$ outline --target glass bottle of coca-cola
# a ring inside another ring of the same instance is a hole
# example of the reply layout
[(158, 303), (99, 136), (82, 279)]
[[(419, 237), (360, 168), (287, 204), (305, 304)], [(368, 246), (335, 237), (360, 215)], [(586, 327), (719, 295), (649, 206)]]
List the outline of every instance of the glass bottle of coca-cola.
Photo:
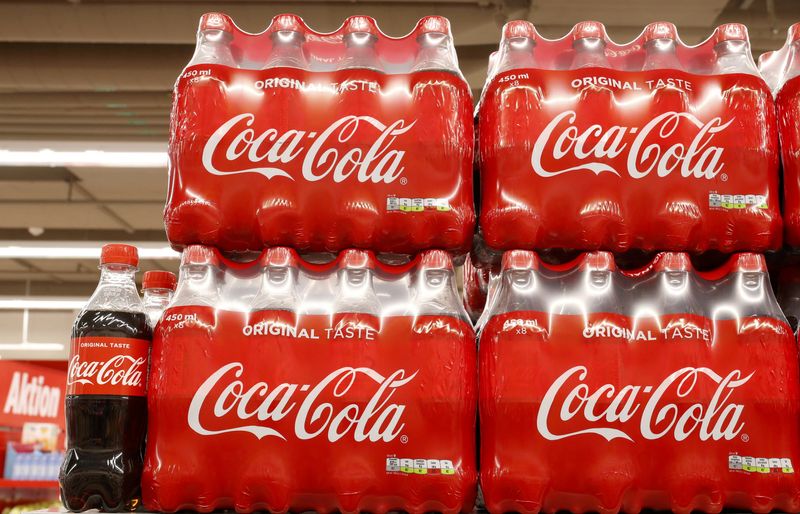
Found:
[(59, 477), (62, 501), (67, 509), (78, 512), (96, 507), (104, 511), (134, 510), (138, 505), (147, 421), (146, 395), (148, 362), (151, 340), (151, 329), (135, 284), (138, 256), (136, 248), (128, 245), (110, 244), (103, 247), (100, 260), (101, 277), (97, 288), (75, 322), (72, 333), (65, 405), (67, 436), (67, 449)]
[(142, 283), (143, 287), (143, 304), (152, 328), (154, 329), (163, 312), (170, 302), (174, 294), (177, 282), (175, 275), (171, 272), (154, 270), (145, 272)]

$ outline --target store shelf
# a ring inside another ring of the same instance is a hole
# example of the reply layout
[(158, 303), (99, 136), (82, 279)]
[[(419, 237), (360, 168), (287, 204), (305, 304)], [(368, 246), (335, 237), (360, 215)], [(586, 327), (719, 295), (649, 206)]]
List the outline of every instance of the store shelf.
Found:
[(58, 488), (58, 482), (54, 480), (53, 481), (31, 480), (20, 480), (0, 479), (0, 489), (53, 489)]

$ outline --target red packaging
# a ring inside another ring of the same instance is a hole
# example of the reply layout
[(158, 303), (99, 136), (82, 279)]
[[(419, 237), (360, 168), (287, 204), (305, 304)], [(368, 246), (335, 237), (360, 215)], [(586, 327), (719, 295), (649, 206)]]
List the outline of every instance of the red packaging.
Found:
[(789, 28), (786, 42), (781, 49), (761, 55), (759, 62), (759, 69), (775, 94), (778, 114), (783, 173), (785, 234), (786, 244), (793, 247), (800, 247), (800, 161), (797, 156), (800, 151), (800, 128), (798, 128), (800, 117), (800, 81), (797, 77), (800, 73), (800, 61), (797, 56), (797, 42), (800, 37), (800, 24), (794, 24)]
[(686, 254), (660, 253), (648, 267), (632, 272), (617, 271), (609, 254), (590, 253), (564, 266), (545, 266), (533, 252), (507, 252), (480, 341), (481, 485), (489, 512), (638, 512), (644, 509), (675, 512), (736, 510), (758, 512), (800, 510), (800, 481), (795, 470), (800, 454), (800, 400), (797, 344), (772, 294), (762, 256), (740, 253), (714, 272), (693, 272)]
[(542, 38), (529, 22), (511, 22), (505, 27), (503, 40), (479, 106), (479, 157), (481, 173), (481, 230), (488, 246), (497, 250), (554, 248), (624, 252), (630, 249), (704, 251), (768, 250), (781, 245), (777, 127), (772, 96), (751, 59), (745, 27), (734, 24), (719, 26), (708, 40), (694, 47), (683, 45), (671, 23), (651, 23), (635, 41), (621, 45), (609, 40), (601, 23), (583, 22), (558, 41)]
[(370, 252), (347, 250), (335, 262), (319, 265), (302, 261), (293, 250), (272, 247), (253, 263), (233, 263), (209, 248), (191, 246), (184, 258), (177, 292), (157, 327), (152, 356), (147, 455), (142, 484), (144, 504), (148, 510), (172, 512), (186, 509), (208, 512), (215, 510), (295, 512), (470, 512), (476, 495), (475, 429), (477, 377), (474, 333), (459, 302), (449, 256), (443, 251), (427, 251), (405, 266), (383, 266)]
[(471, 93), (458, 68), (447, 19), (435, 16), (423, 18), (409, 34), (398, 39), (383, 35), (371, 17), (351, 16), (339, 30), (325, 34), (312, 31), (295, 15), (276, 16), (263, 34), (244, 33), (223, 14), (206, 14), (201, 20), (195, 56), (176, 82), (171, 122), (169, 191), (164, 217), (168, 237), (173, 246), (202, 243), (230, 251), (259, 250), (265, 246), (286, 245), (305, 251), (337, 251), (353, 246), (381, 252), (409, 254), (435, 247), (462, 254), (468, 250), (475, 224), (472, 191), (473, 134)]

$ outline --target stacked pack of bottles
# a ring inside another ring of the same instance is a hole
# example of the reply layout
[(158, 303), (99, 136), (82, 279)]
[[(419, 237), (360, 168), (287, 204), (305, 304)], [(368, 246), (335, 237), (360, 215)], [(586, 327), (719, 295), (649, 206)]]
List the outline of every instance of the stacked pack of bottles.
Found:
[[(800, 455), (798, 353), (794, 335), (773, 295), (763, 254), (733, 253), (725, 264), (700, 272), (692, 268), (690, 252), (762, 252), (780, 247), (782, 235), (779, 195), (778, 125), (772, 94), (752, 60), (745, 27), (734, 24), (719, 26), (703, 44), (684, 46), (671, 23), (652, 23), (632, 43), (618, 44), (609, 39), (602, 24), (584, 21), (559, 40), (544, 39), (528, 21), (507, 23), (478, 108), (478, 163), (481, 175), (480, 242), (465, 270), (465, 304), (472, 308), (488, 295), (487, 305), (478, 323), (481, 486), (489, 512), (633, 512), (657, 510), (718, 512), (726, 508), (759, 512), (800, 510), (800, 479), (795, 471)], [(620, 269), (632, 251), (656, 253), (644, 266)], [(565, 262), (557, 257), (587, 251)]]
[(424, 17), (406, 37), (385, 37), (370, 17), (350, 17), (335, 33), (317, 33), (294, 15), (276, 16), (262, 34), (245, 34), (224, 14), (208, 14), (201, 18), (195, 55), (176, 83), (172, 117), (170, 182), (164, 221), (172, 246), (184, 248), (177, 292), (154, 332), (148, 408), (150, 417), (142, 485), (143, 506), (154, 511), (196, 510), (357, 512), (459, 512), (472, 510), (477, 490), (475, 433), (477, 402), (477, 360), (474, 331), (455, 288), (452, 255), (464, 255), (471, 246), (475, 217), (472, 195), (473, 132), (471, 92), (459, 70), (446, 18)]
[(170, 151), (171, 174), (164, 220), (169, 240), (175, 245), (202, 243), (230, 251), (258, 250), (266, 246), (284, 245), (311, 252), (336, 252), (349, 247), (369, 248), (378, 252), (407, 254), (434, 247), (462, 253), (470, 249), (475, 217), (472, 196), (473, 128), (471, 91), (459, 70), (447, 19), (435, 16), (423, 18), (405, 38), (390, 38), (381, 33), (373, 19), (361, 16), (349, 17), (337, 32), (316, 33), (294, 15), (277, 16), (262, 34), (242, 33), (225, 14), (205, 14), (200, 23), (196, 52), (175, 86)]
[(584, 21), (558, 41), (541, 38), (530, 22), (511, 22), (505, 26), (503, 39), (481, 99), (478, 114), (481, 191), (480, 229), (487, 245), (495, 250), (547, 248), (600, 249), (622, 252), (632, 249), (706, 251), (766, 250), (779, 248), (781, 238), (777, 123), (770, 90), (759, 75), (751, 55), (745, 26), (734, 24), (720, 26), (703, 44), (685, 47), (671, 23), (652, 23), (632, 43), (618, 44), (609, 39), (602, 24)]

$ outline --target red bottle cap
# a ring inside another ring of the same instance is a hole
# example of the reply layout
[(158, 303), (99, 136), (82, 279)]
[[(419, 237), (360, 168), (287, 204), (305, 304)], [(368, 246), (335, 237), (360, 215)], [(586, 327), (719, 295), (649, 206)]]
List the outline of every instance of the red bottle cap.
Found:
[(440, 16), (426, 16), (420, 20), (418, 34), (435, 33), (440, 33), (450, 35), (450, 24), (447, 18)]
[(535, 39), (535, 30), (534, 26), (531, 22), (523, 20), (514, 20), (505, 24), (503, 28), (503, 39), (524, 38)]
[(374, 269), (375, 265), (375, 259), (373, 253), (367, 250), (349, 249), (344, 251), (340, 254), (338, 265), (339, 269), (362, 269), (360, 268)]
[(715, 30), (715, 44), (727, 41), (748, 41), (748, 33), (745, 25), (737, 23), (722, 24)]
[(269, 267), (273, 266), (278, 267), (297, 267), (299, 258), (295, 250), (285, 247), (274, 247), (269, 249), (264, 253), (264, 257), (262, 263), (262, 267)]
[(792, 43), (793, 42), (800, 40), (800, 23), (796, 23), (792, 25), (788, 28), (789, 39)]
[(502, 270), (535, 270), (539, 268), (538, 257), (533, 251), (521, 250), (512, 250), (504, 253), (502, 261)]
[(644, 31), (644, 41), (647, 42), (659, 39), (664, 39), (677, 40), (677, 30), (674, 24), (667, 22), (655, 22), (647, 25)]
[(270, 34), (281, 31), (305, 32), (303, 29), (305, 25), (303, 21), (299, 16), (291, 14), (283, 14), (274, 16), (267, 30)]
[(605, 40), (606, 32), (604, 25), (602, 23), (594, 21), (583, 21), (585, 22), (580, 22), (573, 27), (573, 36), (574, 40), (578, 40), (586, 38), (597, 38)]
[(659, 272), (688, 271), (692, 269), (691, 261), (687, 253), (681, 252), (663, 252), (658, 254), (654, 260), (654, 271)]
[(368, 33), (376, 37), (379, 37), (380, 32), (374, 19), (366, 16), (351, 16), (345, 21), (344, 28), (344, 34), (357, 33)]
[(453, 271), (453, 265), (450, 256), (446, 251), (435, 249), (423, 252), (420, 257), (420, 268), (428, 270), (433, 269), (440, 269), (449, 271)]
[(202, 15), (199, 26), (199, 31), (212, 30), (220, 30), (229, 33), (233, 33), (233, 29), (234, 25), (231, 19), (226, 14), (212, 12)]
[(154, 270), (145, 272), (142, 284), (144, 289), (169, 289), (174, 291), (176, 289), (177, 279), (173, 273), (166, 271)]
[(766, 272), (767, 270), (766, 263), (763, 255), (754, 253), (741, 253), (733, 256), (732, 261), (731, 271), (738, 272)]
[(100, 265), (111, 264), (120, 264), (134, 266), (138, 266), (138, 251), (135, 246), (124, 244), (107, 244), (102, 247), (100, 261)]
[(580, 267), (581, 270), (598, 271), (612, 271), (616, 270), (616, 265), (613, 256), (610, 252), (600, 251), (595, 251), (584, 254)]
[(182, 260), (182, 265), (206, 265), (219, 266), (219, 259), (216, 253), (212, 248), (200, 245), (190, 245), (183, 251)]

